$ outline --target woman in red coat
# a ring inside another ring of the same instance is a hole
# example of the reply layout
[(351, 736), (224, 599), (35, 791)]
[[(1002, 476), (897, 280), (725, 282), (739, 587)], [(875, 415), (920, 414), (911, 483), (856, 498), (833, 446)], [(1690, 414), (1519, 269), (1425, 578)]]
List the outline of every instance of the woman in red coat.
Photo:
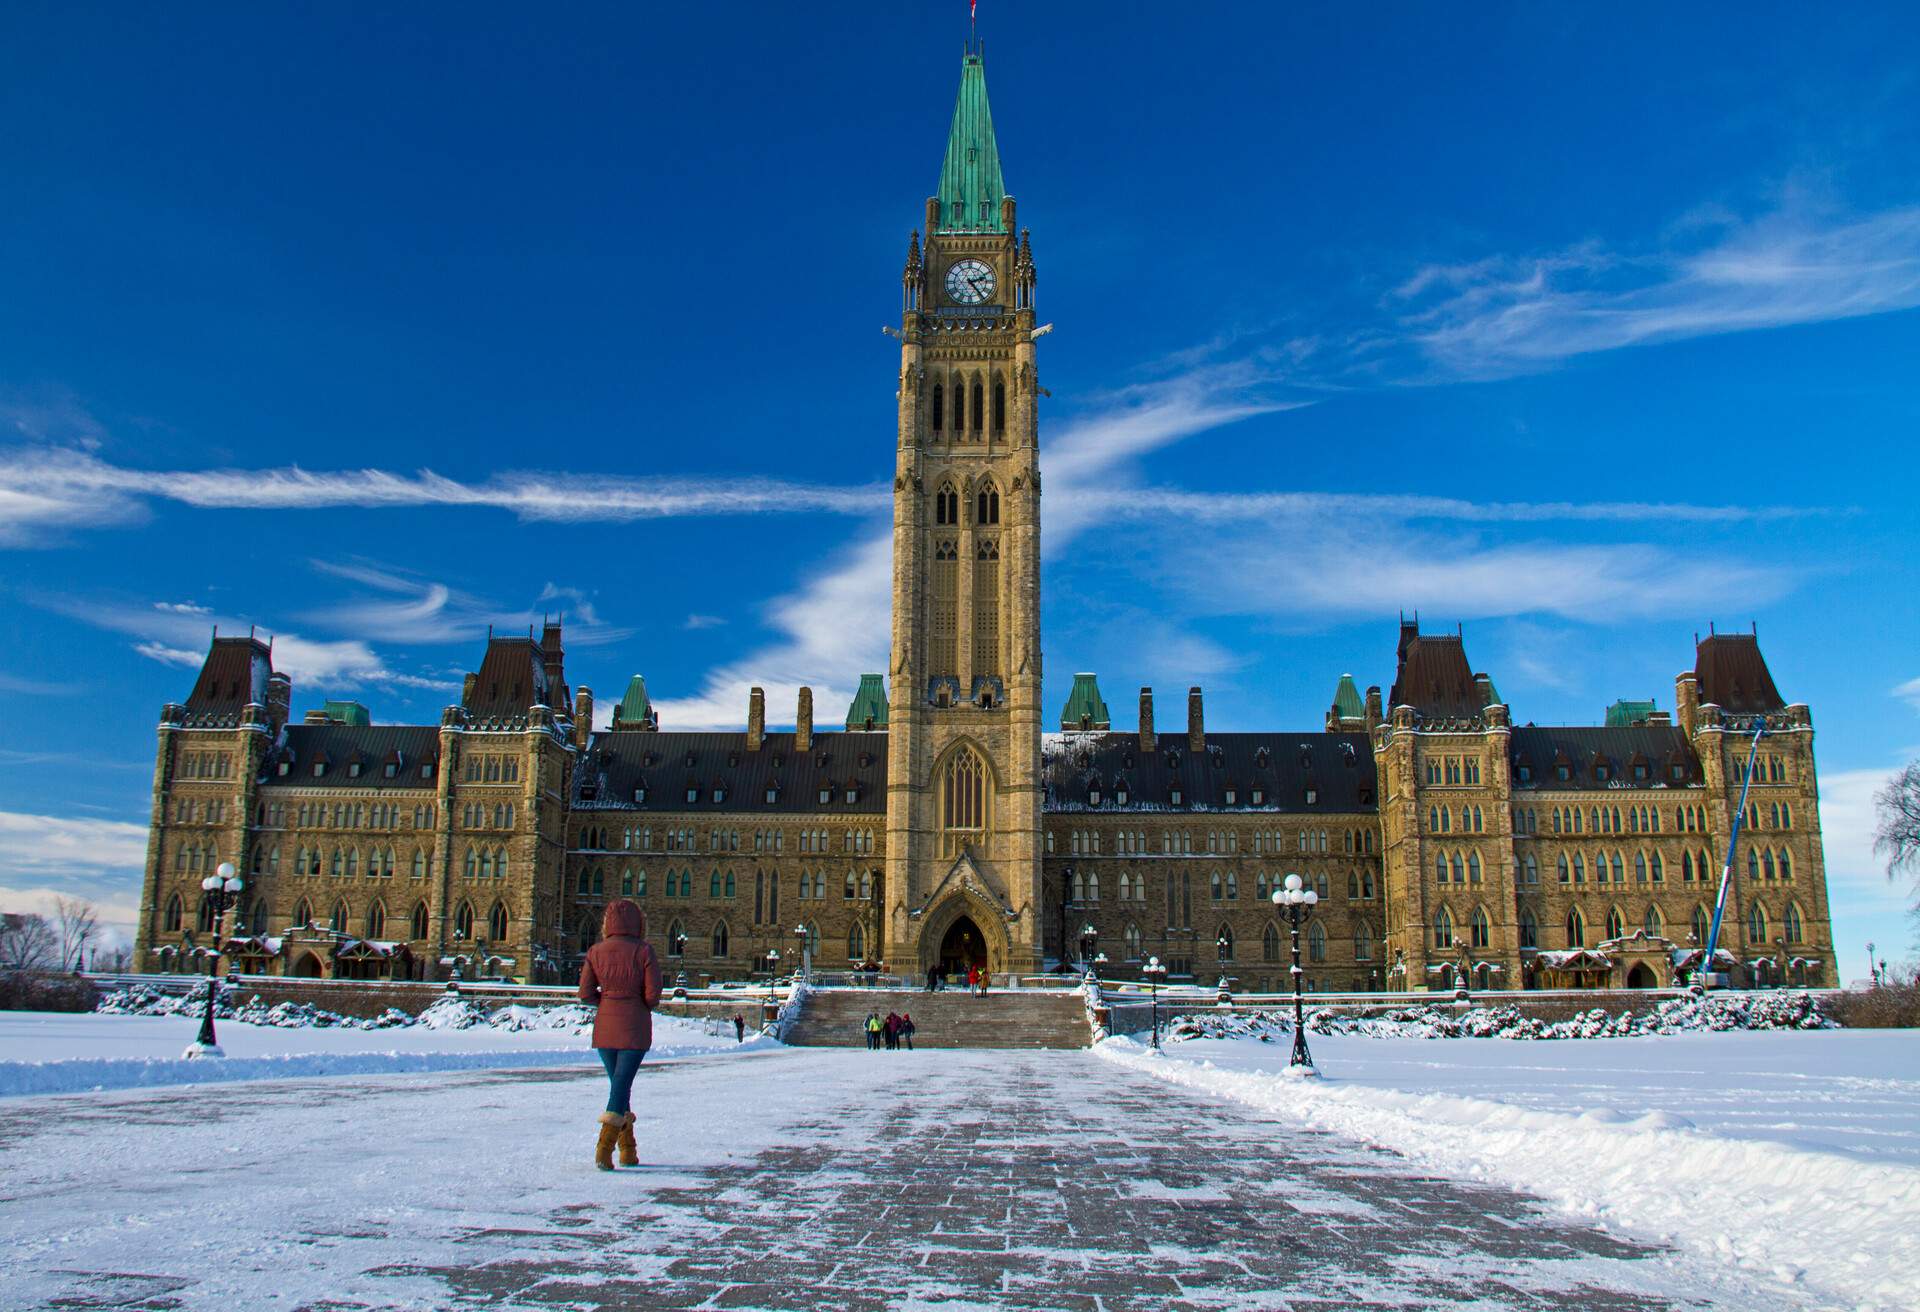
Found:
[(617, 1142), (623, 1165), (638, 1166), (630, 1090), (651, 1041), (651, 1013), (661, 997), (661, 973), (653, 949), (645, 941), (645, 915), (633, 901), (622, 899), (609, 904), (603, 916), (602, 939), (589, 950), (582, 966), (579, 996), (583, 1003), (598, 1006), (591, 1040), (606, 1068), (610, 1084), (607, 1108), (601, 1116), (595, 1163), (602, 1170), (613, 1170), (612, 1153)]

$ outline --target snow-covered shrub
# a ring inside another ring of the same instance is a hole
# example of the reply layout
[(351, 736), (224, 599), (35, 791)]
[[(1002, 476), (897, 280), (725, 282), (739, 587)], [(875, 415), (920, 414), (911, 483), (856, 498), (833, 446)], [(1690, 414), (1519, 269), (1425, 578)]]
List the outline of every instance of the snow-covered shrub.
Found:
[[(1370, 1017), (1315, 1008), (1305, 1014), (1305, 1027), (1314, 1034), (1396, 1038), (1499, 1038), (1520, 1040), (1591, 1039), (1703, 1031), (1820, 1029), (1836, 1027), (1810, 995), (1797, 992), (1727, 993), (1667, 1000), (1645, 1015), (1594, 1008), (1563, 1021), (1543, 1022), (1510, 1005), (1464, 1010), (1430, 1005), (1394, 1008)], [(1283, 1013), (1199, 1014), (1182, 1017), (1167, 1031), (1173, 1040), (1251, 1038), (1268, 1041), (1292, 1035), (1291, 1016)]]

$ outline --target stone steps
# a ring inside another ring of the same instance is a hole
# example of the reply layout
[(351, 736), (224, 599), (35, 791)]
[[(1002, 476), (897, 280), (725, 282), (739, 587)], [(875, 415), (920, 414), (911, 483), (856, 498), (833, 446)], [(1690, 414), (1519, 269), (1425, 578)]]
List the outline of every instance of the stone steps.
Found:
[(992, 992), (980, 999), (960, 989), (931, 994), (922, 990), (857, 989), (815, 989), (805, 1000), (785, 1040), (791, 1045), (862, 1047), (866, 1041), (861, 1025), (870, 1011), (884, 1017), (890, 1012), (911, 1015), (916, 1027), (915, 1048), (1006, 1048), (1081, 1049), (1091, 1045), (1091, 1028), (1080, 993), (1068, 990), (1052, 993), (1032, 991)]

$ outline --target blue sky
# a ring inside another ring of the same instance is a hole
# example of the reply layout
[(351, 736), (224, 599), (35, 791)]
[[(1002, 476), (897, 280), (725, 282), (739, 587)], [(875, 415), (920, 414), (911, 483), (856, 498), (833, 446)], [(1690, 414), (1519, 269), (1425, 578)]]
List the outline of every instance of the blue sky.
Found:
[[(430, 722), (477, 659), (485, 631), (567, 613), (569, 673), (608, 700), (643, 670), (670, 728), (741, 723), (750, 682), (786, 717), (804, 681), (834, 710), (885, 656), (887, 506), (899, 266), (937, 172), (958, 74), (965, 4), (572, 8), (563, 15), (335, 6), (305, 13), (13, 5), (0, 26), (0, 594), (14, 634), (0, 659), (0, 900), (28, 906), (75, 887), (126, 920), (136, 889), (157, 709), (185, 694), (213, 623), (272, 631), (300, 710), (330, 695), (360, 698), (379, 719)], [(1205, 685), (1212, 728), (1314, 727), (1340, 674), (1389, 683), (1397, 611), (1454, 626), (1524, 722), (1592, 723), (1617, 696), (1671, 698), (1696, 631), (1756, 624), (1779, 686), (1814, 709), (1843, 972), (1861, 974), (1864, 938), (1905, 945), (1902, 902), (1867, 850), (1873, 789), (1920, 745), (1913, 442), (1920, 401), (1920, 12), (1858, 5), (1838, 24), (1789, 5), (1615, 9), (1252, 6), (1182, 11), (988, 3), (981, 22), (1002, 161), (1039, 261), (1047, 496), (1044, 612), (1049, 704), (1090, 668), (1123, 721), (1143, 683), (1176, 715), (1185, 686)]]

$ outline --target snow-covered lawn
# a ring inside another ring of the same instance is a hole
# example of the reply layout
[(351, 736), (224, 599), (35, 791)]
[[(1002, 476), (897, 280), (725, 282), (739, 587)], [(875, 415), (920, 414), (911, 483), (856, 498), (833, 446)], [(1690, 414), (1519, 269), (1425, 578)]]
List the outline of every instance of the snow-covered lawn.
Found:
[(1309, 1036), (1323, 1080), (1286, 1079), (1289, 1040), (1196, 1040), (1173, 1043), (1158, 1057), (1133, 1040), (1109, 1040), (1100, 1055), (1150, 1076), (1237, 1099), (1296, 1121), (1380, 1144), (1442, 1173), (1503, 1182), (1622, 1227), (1795, 1282), (1863, 1308), (1920, 1308), (1920, 1036), (1910, 1031), (1817, 1031), (1768, 1033), (1704, 1033), (1638, 1038), (1525, 1042), (1497, 1039), (1427, 1039)]
[[(0, 1011), (0, 1097), (296, 1077), (599, 1064), (577, 1023), (548, 1028), (512, 1028), (481, 1023), (462, 1028), (419, 1025), (377, 1029), (255, 1025), (233, 1020), (219, 1020), (216, 1031), (226, 1058), (188, 1061), (180, 1055), (198, 1034), (199, 1020), (188, 1015), (144, 1016)], [(655, 1017), (655, 1059), (735, 1048), (731, 1027), (712, 1033), (702, 1024), (665, 1017)], [(749, 1046), (768, 1042), (750, 1038)]]

